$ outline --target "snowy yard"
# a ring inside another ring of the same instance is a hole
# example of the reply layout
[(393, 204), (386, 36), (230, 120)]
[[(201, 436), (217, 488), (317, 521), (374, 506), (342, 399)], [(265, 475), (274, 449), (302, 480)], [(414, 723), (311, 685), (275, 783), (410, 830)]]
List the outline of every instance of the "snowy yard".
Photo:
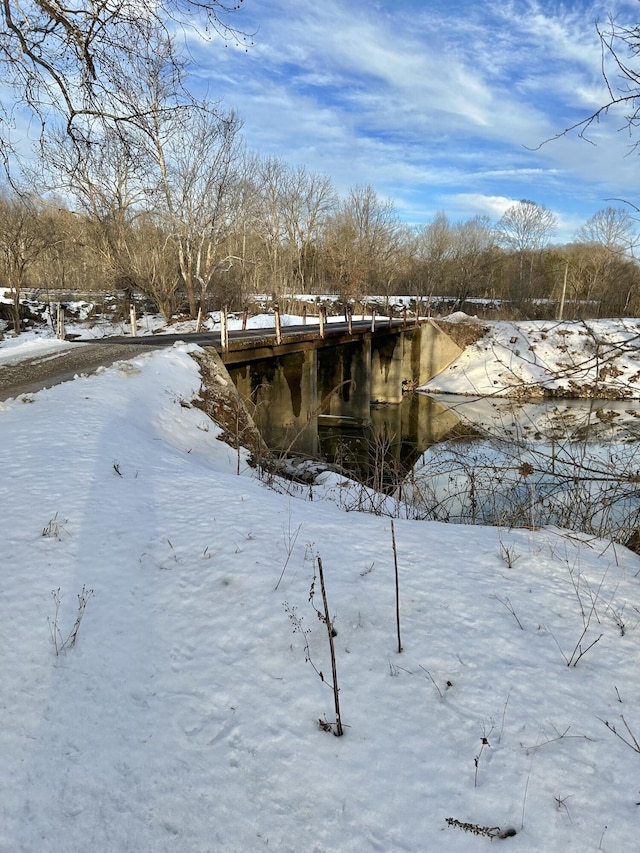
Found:
[[(341, 495), (358, 487), (327, 473), (314, 489), (267, 485), (244, 463), (236, 476), (237, 453), (217, 439), (218, 429), (191, 403), (201, 383), (187, 345), (179, 344), (36, 394), (0, 403), (0, 479), (3, 584), (0, 588), (0, 634), (4, 651), (0, 695), (0, 852), (5, 853), (275, 851), (291, 853), (469, 851), (494, 849), (620, 853), (637, 849), (640, 790), (640, 598), (640, 558), (620, 546), (557, 529), (513, 530), (395, 519), (403, 651), (397, 651), (393, 549), (390, 518), (343, 511)], [(318, 554), (322, 557), (334, 627), (344, 737), (335, 737), (318, 723), (334, 721), (326, 629), (308, 602)], [(72, 632), (82, 589), (90, 593), (75, 644), (57, 652), (50, 636), (57, 620), (53, 592), (60, 589), (58, 645)], [(517, 831), (502, 840), (472, 831), (497, 828)], [(314, 665), (326, 675), (324, 684), (305, 658), (305, 636)], [(308, 633), (293, 632), (292, 611)]]

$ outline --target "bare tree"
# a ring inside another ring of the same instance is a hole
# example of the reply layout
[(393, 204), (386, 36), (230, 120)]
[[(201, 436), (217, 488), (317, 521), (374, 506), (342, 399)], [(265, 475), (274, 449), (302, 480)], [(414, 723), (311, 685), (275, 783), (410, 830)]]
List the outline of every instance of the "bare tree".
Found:
[(631, 262), (638, 240), (635, 220), (627, 210), (610, 206), (595, 213), (578, 231), (576, 237), (583, 250), (580, 254), (582, 262), (582, 290), (586, 292), (586, 299), (597, 299), (600, 306), (600, 312), (627, 313), (637, 290), (638, 278), (635, 274), (636, 264)]
[(230, 26), (228, 14), (239, 8), (242, 0), (227, 4), (222, 0), (115, 0), (105, 3), (80, 0), (73, 5), (45, 0), (3, 0), (0, 10), (0, 71), (3, 82), (13, 93), (11, 100), (0, 103), (3, 119), (0, 123), (0, 152), (7, 164), (11, 148), (11, 131), (18, 110), (23, 107), (39, 119), (43, 130), (55, 115), (61, 115), (66, 131), (75, 139), (83, 141), (99, 138), (105, 122), (118, 130), (137, 117), (136, 105), (123, 96), (122, 81), (153, 52), (154, 43), (169, 41), (172, 48), (165, 60), (175, 79), (176, 92), (180, 89), (184, 70), (176, 35), (196, 28), (202, 38), (210, 38), (213, 33), (241, 41), (247, 38)]
[(56, 240), (48, 218), (42, 210), (40, 202), (24, 193), (19, 195), (7, 193), (0, 197), (0, 284), (6, 288), (11, 299), (11, 307), (13, 331), (16, 336), (21, 332), (20, 302), (23, 289), (27, 283), (29, 271), (41, 254)]
[(438, 211), (433, 220), (421, 229), (418, 234), (418, 258), (422, 269), (421, 284), (418, 296), (424, 296), (445, 295), (443, 291), (445, 283), (447, 263), (453, 252), (453, 228), (447, 216), (443, 211)]
[(121, 292), (128, 301), (136, 290), (145, 291), (134, 270), (135, 239), (133, 230), (137, 217), (144, 213), (147, 205), (152, 202), (149, 197), (149, 170), (148, 159), (135, 138), (132, 127), (128, 128), (126, 143), (120, 134), (107, 127), (100, 145), (78, 145), (59, 127), (48, 130), (42, 141), (47, 181), (61, 187), (74, 198), (76, 204), (92, 230), (92, 239), (99, 261), (109, 272), (109, 288)]
[(222, 297), (227, 305), (238, 309), (246, 307), (248, 296), (263, 291), (261, 280), (264, 262), (260, 237), (260, 227), (262, 208), (257, 179), (260, 169), (260, 161), (257, 155), (242, 151), (234, 172), (234, 178), (229, 187), (228, 200), (228, 208), (233, 214), (226, 240), (226, 254), (229, 260), (229, 267), (220, 281)]
[(151, 216), (142, 216), (137, 217), (130, 230), (127, 256), (132, 278), (141, 292), (154, 302), (168, 323), (179, 308), (185, 292), (181, 290), (182, 281), (175, 246), (159, 223)]
[(312, 288), (315, 272), (315, 251), (321, 228), (327, 216), (337, 206), (337, 199), (330, 177), (308, 172), (303, 166), (287, 173), (281, 195), (281, 201), (284, 235), (292, 260), (292, 283), (297, 285), (302, 293), (306, 293)]
[[(61, 129), (44, 142), (49, 169), (55, 169), (100, 229), (105, 253), (114, 271), (114, 284), (129, 296), (135, 289), (158, 296), (161, 310), (170, 311), (178, 285), (171, 273), (172, 258), (177, 266), (193, 318), (203, 308), (217, 273), (224, 269), (227, 262), (221, 251), (229, 221), (227, 194), (239, 145), (240, 122), (235, 112), (221, 112), (215, 104), (195, 99), (176, 88), (171, 41), (168, 37), (145, 46), (145, 61), (140, 61), (117, 84), (120, 99), (131, 106), (132, 115), (120, 128), (103, 127), (100, 145), (72, 138)], [(162, 240), (155, 228), (151, 230), (154, 260), (145, 267), (139, 255), (144, 249), (137, 224), (141, 216), (148, 230), (151, 222), (162, 225), (165, 234)]]
[(165, 225), (177, 250), (181, 277), (187, 294), (191, 316), (195, 317), (199, 308), (206, 309), (206, 300), (215, 278), (229, 268), (232, 260), (223, 249), (233, 216), (228, 203), (234, 180), (234, 166), (239, 156), (239, 134), (241, 123), (236, 113), (219, 115), (206, 105), (175, 123), (171, 114), (167, 121), (159, 121), (150, 139), (159, 175)]
[[(557, 226), (557, 217), (546, 207), (529, 200), (523, 200), (507, 208), (497, 225), (500, 242), (507, 248), (517, 253), (519, 258), (519, 271), (517, 287), (512, 289), (512, 296), (516, 304), (521, 304), (522, 300), (532, 295), (534, 259), (548, 243)], [(528, 280), (525, 285), (524, 266), (527, 255), (529, 260)]]
[(398, 261), (405, 234), (392, 201), (380, 199), (371, 186), (356, 186), (350, 190), (348, 197), (343, 201), (334, 215), (330, 217), (325, 230), (324, 244), (335, 281), (339, 282), (339, 288), (344, 295), (350, 298), (361, 298), (369, 294), (384, 293), (388, 299), (398, 267)]
[(113, 279), (112, 271), (105, 261), (100, 233), (93, 220), (83, 213), (66, 209), (70, 198), (54, 197), (50, 193), (47, 197), (46, 214), (54, 238), (30, 268), (30, 286), (36, 288), (34, 298), (45, 299), (51, 308), (52, 303), (76, 294), (80, 298), (97, 299), (110, 289)]
[(598, 244), (613, 253), (618, 254), (632, 255), (638, 242), (637, 225), (635, 219), (625, 208), (609, 206), (596, 212), (578, 231), (576, 235), (578, 242), (585, 243)]
[(286, 197), (290, 172), (289, 166), (281, 159), (274, 157), (269, 157), (257, 161), (255, 177), (258, 205), (258, 211), (255, 220), (255, 232), (261, 244), (262, 262), (265, 277), (264, 288), (277, 301), (291, 285), (291, 268), (283, 256), (286, 232), (284, 206), (283, 201)]
[(461, 310), (466, 299), (473, 294), (480, 295), (484, 289), (482, 280), (491, 261), (490, 251), (495, 241), (495, 231), (488, 216), (484, 215), (479, 215), (468, 220), (456, 224), (452, 233), (451, 259), (452, 277), (458, 302), (458, 306)]

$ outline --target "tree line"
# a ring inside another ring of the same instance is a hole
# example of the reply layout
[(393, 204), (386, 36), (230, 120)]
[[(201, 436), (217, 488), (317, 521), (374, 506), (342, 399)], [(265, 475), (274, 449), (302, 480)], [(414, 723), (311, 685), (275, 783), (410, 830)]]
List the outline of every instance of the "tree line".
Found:
[[(0, 284), (11, 298), (13, 327), (19, 328), (19, 305), (25, 290), (39, 292), (42, 300), (120, 294), (123, 304), (142, 295), (167, 319), (219, 309), (242, 310), (260, 296), (285, 305), (290, 294), (335, 295), (342, 301), (359, 304), (374, 296), (391, 301), (396, 294), (413, 296), (423, 309), (444, 296), (450, 306), (478, 314), (481, 300), (500, 305), (506, 317), (542, 317), (556, 314), (562, 300), (565, 318), (639, 314), (640, 310), (640, 269), (632, 255), (638, 238), (635, 219), (622, 207), (607, 207), (597, 212), (578, 230), (573, 243), (554, 245), (555, 217), (546, 208), (526, 199), (515, 204), (495, 223), (484, 215), (453, 223), (443, 211), (423, 226), (404, 224), (391, 201), (381, 199), (370, 186), (354, 186), (345, 197), (339, 197), (328, 178), (274, 159), (249, 156), (238, 146), (238, 127), (224, 122), (212, 136), (210, 126), (189, 144), (164, 153), (158, 184), (151, 189), (149, 171), (138, 175), (106, 145), (81, 162), (67, 163), (69, 181), (64, 195), (42, 197), (6, 186), (0, 194)], [(62, 140), (56, 155), (62, 162), (66, 156)], [(74, 204), (68, 203), (72, 186)]]
[[(241, 46), (252, 40), (234, 25), (242, 0), (176, 0), (161, 2), (117, 0), (105, 6), (82, 1), (73, 7), (9, 0), (0, 9), (0, 68), (16, 99), (0, 101), (0, 151), (7, 178), (0, 190), (0, 285), (11, 295), (13, 324), (18, 329), (20, 297), (26, 288), (75, 294), (114, 292), (126, 300), (142, 294), (167, 318), (220, 308), (241, 309), (258, 294), (280, 301), (290, 293), (332, 294), (357, 303), (371, 296), (411, 295), (423, 304), (445, 295), (462, 308), (474, 297), (507, 303), (512, 316), (538, 316), (562, 303), (565, 316), (640, 313), (635, 220), (627, 207), (608, 207), (593, 214), (568, 245), (555, 244), (556, 218), (544, 205), (525, 199), (511, 206), (497, 223), (482, 215), (454, 223), (441, 211), (426, 225), (415, 227), (402, 221), (394, 204), (367, 186), (355, 186), (341, 198), (329, 178), (271, 157), (261, 158), (245, 150), (240, 117), (221, 103), (198, 97), (189, 89), (189, 36), (222, 38)], [(11, 134), (23, 114), (39, 127), (35, 156), (30, 165), (21, 162)], [(613, 23), (599, 34), (608, 53), (617, 61), (622, 46), (637, 52), (636, 28), (624, 30)], [(630, 88), (621, 95), (625, 107), (635, 107), (638, 89)], [(631, 86), (633, 65), (619, 65)], [(599, 112), (573, 129), (587, 130)], [(602, 110), (619, 105), (615, 99)]]

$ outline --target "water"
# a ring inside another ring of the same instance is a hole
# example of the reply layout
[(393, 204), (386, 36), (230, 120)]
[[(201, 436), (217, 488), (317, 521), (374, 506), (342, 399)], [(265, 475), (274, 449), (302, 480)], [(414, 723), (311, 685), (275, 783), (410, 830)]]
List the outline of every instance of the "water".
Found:
[(568, 400), (555, 399), (537, 403), (521, 404), (499, 399), (448, 398), (445, 402), (470, 430), (469, 437), (445, 440), (426, 449), (403, 484), (403, 497), (415, 517), (457, 522), (536, 527), (554, 525), (595, 536), (610, 537), (628, 544), (635, 538), (640, 521), (640, 406), (624, 401)]
[(476, 398), (412, 393), (399, 404), (372, 406), (367, 420), (317, 415), (305, 422), (303, 432), (283, 426), (274, 406), (257, 407), (254, 416), (268, 445), (277, 452), (286, 451), (336, 467), (355, 480), (395, 498), (398, 514), (439, 521), (537, 527), (552, 524), (596, 536), (611, 536), (627, 544), (640, 528), (640, 402), (601, 400), (550, 399), (524, 404), (502, 398)]
[(391, 492), (407, 477), (427, 449), (438, 443), (468, 434), (468, 429), (454, 411), (434, 398), (421, 394), (406, 395), (401, 404), (371, 406), (369, 424), (354, 423), (347, 420), (319, 416), (318, 421), (319, 458), (332, 465), (336, 465), (355, 479), (380, 491)]

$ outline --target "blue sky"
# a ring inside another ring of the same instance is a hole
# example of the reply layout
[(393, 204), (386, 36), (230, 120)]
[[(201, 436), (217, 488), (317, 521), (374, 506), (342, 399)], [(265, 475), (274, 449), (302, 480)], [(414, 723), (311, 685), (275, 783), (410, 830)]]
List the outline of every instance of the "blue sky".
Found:
[(639, 0), (604, 0), (600, 3), (515, 0), (491, 4), (456, 0), (321, 0), (245, 0), (235, 22), (255, 35), (249, 49), (191, 40), (201, 90), (238, 111), (244, 121), (244, 135), (249, 149), (330, 176), (341, 195), (357, 184), (370, 184), (381, 197), (392, 199), (404, 221), (426, 223), (441, 209), (454, 221), (485, 213), (497, 219), (512, 202), (526, 198), (548, 206), (559, 218), (558, 240), (568, 240), (587, 218), (619, 196), (640, 205), (640, 158), (630, 151), (622, 115), (612, 115), (591, 130), (592, 145), (573, 134), (534, 150), (541, 142), (590, 113), (607, 98), (595, 21), (605, 22), (610, 11), (627, 23), (640, 19)]

